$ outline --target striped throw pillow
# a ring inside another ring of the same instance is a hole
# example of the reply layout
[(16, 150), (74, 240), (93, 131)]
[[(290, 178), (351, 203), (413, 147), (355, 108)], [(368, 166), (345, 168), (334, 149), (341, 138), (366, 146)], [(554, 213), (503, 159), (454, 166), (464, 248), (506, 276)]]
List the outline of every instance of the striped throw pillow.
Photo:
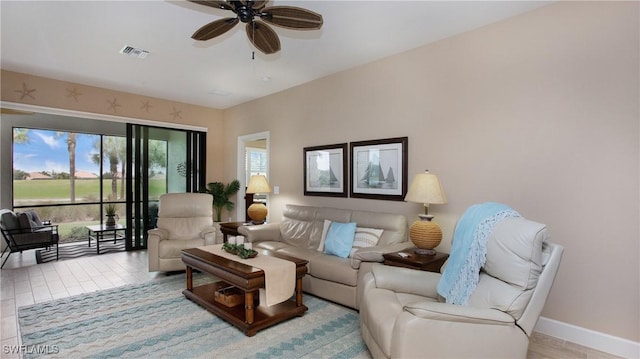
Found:
[(357, 227), (356, 229), (355, 236), (351, 251), (349, 256), (352, 257), (357, 250), (361, 248), (376, 246), (381, 237), (383, 233), (383, 229), (378, 229)]

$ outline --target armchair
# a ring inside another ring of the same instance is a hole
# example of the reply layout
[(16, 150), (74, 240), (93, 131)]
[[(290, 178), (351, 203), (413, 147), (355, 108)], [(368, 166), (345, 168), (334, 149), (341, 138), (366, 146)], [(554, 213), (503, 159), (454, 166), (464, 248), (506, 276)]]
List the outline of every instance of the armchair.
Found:
[(375, 358), (455, 357), (526, 358), (530, 336), (539, 317), (557, 272), (564, 248), (547, 240), (547, 231), (544, 225), (520, 217), (505, 219), (496, 224), (487, 242), (486, 261), (480, 273), (479, 280), (466, 305), (447, 304), (436, 292), (441, 273), (426, 272), (377, 264), (361, 280), (359, 287), (361, 291), (360, 320), (364, 341)]
[(157, 228), (148, 231), (148, 251), (149, 271), (178, 271), (186, 268), (181, 259), (181, 253), (183, 249), (215, 244), (215, 235), (216, 229), (213, 225), (212, 214), (212, 204), (213, 198), (210, 194), (202, 193), (172, 193), (160, 195)]
[(0, 268), (2, 268), (12, 253), (31, 249), (56, 247), (56, 261), (58, 258), (58, 244), (59, 238), (57, 229), (57, 225), (44, 225), (40, 220), (37, 214), (32, 211), (17, 213), (7, 209), (0, 210), (0, 230), (5, 241), (6, 245), (2, 252), (2, 257), (8, 250), (9, 252), (2, 262)]

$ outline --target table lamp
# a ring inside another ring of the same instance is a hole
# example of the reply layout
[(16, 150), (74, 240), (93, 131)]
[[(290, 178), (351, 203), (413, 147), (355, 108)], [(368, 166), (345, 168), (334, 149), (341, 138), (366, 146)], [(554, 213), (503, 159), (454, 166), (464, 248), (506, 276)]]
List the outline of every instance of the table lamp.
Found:
[(412, 224), (409, 231), (410, 238), (416, 247), (415, 252), (419, 254), (423, 254), (432, 255), (436, 253), (433, 249), (438, 246), (442, 239), (442, 232), (437, 222), (431, 221), (434, 217), (428, 214), (428, 210), (429, 204), (443, 204), (447, 203), (446, 197), (438, 178), (436, 175), (431, 173), (428, 170), (424, 173), (420, 173), (415, 176), (405, 197), (405, 201), (424, 203), (425, 213), (419, 215), (419, 219)]
[[(247, 187), (246, 193), (253, 194), (264, 193), (262, 194), (270, 193), (271, 189), (265, 176), (263, 175), (252, 175), (250, 178), (249, 183)], [(247, 210), (248, 214), (251, 219), (253, 224), (260, 224), (264, 223), (268, 213), (267, 207), (263, 203), (259, 202), (255, 202), (251, 204)]]

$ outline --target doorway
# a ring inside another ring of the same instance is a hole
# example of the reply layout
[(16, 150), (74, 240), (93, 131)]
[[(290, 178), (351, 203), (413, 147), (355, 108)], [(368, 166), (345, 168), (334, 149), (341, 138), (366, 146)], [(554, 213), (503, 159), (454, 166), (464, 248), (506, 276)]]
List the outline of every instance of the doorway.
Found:
[[(263, 174), (270, 180), (269, 174), (270, 132), (266, 131), (258, 133), (241, 136), (238, 137), (237, 148), (237, 178), (241, 185), (240, 190), (237, 195), (236, 217), (238, 221), (247, 221), (246, 209), (253, 203), (251, 199), (247, 200), (246, 188), (251, 174)], [(265, 198), (258, 199), (264, 202), (269, 210), (269, 206), (268, 195), (261, 195)]]

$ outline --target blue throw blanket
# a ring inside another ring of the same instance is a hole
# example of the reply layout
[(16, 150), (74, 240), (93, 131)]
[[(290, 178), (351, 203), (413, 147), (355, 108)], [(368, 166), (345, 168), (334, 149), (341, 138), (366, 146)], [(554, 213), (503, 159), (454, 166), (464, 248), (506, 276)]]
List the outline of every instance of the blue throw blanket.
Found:
[(469, 298), (478, 283), (480, 269), (486, 261), (487, 241), (496, 223), (505, 217), (519, 217), (520, 215), (508, 206), (497, 203), (487, 202), (469, 207), (457, 224), (454, 234), (450, 257), (437, 287), (438, 293), (445, 298), (447, 303), (462, 305), (466, 305)]

